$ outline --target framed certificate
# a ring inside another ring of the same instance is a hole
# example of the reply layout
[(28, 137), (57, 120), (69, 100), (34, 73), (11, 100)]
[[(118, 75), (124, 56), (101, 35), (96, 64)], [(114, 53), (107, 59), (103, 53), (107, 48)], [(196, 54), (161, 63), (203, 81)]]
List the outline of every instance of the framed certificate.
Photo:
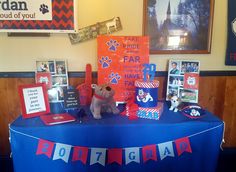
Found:
[(18, 90), (20, 98), (21, 107), (22, 113), (23, 118), (29, 118), (46, 114), (50, 113), (50, 109), (47, 92), (46, 91), (46, 85), (42, 83), (37, 83), (39, 84), (23, 85), (18, 87)]

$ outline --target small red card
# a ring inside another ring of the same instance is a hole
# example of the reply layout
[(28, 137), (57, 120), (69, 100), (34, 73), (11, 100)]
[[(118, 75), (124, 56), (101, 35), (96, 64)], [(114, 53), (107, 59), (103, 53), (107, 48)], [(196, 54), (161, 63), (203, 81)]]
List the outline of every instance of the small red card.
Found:
[(35, 75), (36, 84), (37, 83), (44, 83), (46, 84), (46, 88), (49, 89), (52, 87), (52, 78), (51, 73), (47, 72), (37, 72)]
[(46, 124), (44, 125), (52, 125), (65, 123), (72, 122), (76, 120), (75, 117), (72, 116), (72, 115), (65, 113), (61, 114), (52, 114), (48, 115), (40, 116), (41, 120)]
[(187, 89), (193, 89), (197, 90), (198, 89), (199, 81), (199, 74), (195, 73), (185, 73), (184, 76), (184, 88)]

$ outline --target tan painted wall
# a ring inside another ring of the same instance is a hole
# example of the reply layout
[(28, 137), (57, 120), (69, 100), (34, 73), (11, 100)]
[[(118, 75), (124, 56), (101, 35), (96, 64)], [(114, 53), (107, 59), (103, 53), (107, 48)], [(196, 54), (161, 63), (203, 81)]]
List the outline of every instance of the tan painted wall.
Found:
[[(53, 34), (49, 37), (7, 37), (7, 33), (0, 33), (0, 72), (21, 71), (35, 71), (35, 59), (67, 59), (69, 71), (84, 71), (86, 63), (91, 63), (95, 72), (97, 70), (97, 66), (96, 62), (97, 58), (97, 45), (96, 40), (92, 40), (79, 44), (71, 45), (67, 34)], [(115, 16), (120, 16), (123, 27), (123, 30), (114, 34), (115, 35), (142, 35), (143, 5), (143, 0), (78, 0), (77, 9), (78, 7), (78, 24), (80, 28), (102, 21), (109, 19)], [(157, 64), (158, 71), (165, 71), (166, 69), (167, 60), (171, 58), (186, 59), (193, 59), (201, 61), (201, 70), (236, 70), (236, 67), (228, 66), (224, 65), (225, 58), (227, 31), (227, 1), (223, 0), (215, 0), (214, 16), (213, 29), (211, 54), (199, 54), (191, 55), (193, 54), (165, 55), (150, 55), (150, 62)]]

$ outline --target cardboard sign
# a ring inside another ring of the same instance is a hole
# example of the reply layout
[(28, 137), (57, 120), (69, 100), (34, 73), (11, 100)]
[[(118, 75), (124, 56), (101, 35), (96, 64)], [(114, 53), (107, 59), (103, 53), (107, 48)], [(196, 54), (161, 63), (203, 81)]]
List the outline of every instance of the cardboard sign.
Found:
[(64, 92), (64, 107), (68, 109), (69, 108), (78, 108), (79, 104), (79, 100), (78, 91), (75, 89), (65, 89)]
[(21, 105), (22, 112), (23, 118), (29, 118), (42, 115), (47, 114), (51, 111), (50, 110), (47, 93), (46, 92), (46, 85), (44, 84), (36, 84), (32, 85), (27, 85), (19, 86), (19, 93)]
[(133, 95), (135, 94), (135, 89), (134, 84), (135, 80), (143, 78), (143, 74), (142, 69), (143, 69), (143, 65), (149, 63), (149, 38), (145, 36), (99, 36), (97, 40), (98, 42), (98, 84), (110, 83), (112, 87), (115, 91), (115, 100), (119, 102), (124, 102)]

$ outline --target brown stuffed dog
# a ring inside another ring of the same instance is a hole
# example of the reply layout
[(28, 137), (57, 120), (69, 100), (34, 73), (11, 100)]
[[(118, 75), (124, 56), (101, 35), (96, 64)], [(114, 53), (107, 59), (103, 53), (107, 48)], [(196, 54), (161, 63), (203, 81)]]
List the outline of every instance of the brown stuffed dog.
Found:
[(119, 112), (119, 111), (116, 107), (115, 101), (114, 101), (113, 97), (115, 93), (113, 89), (107, 84), (99, 85), (93, 84), (90, 86), (94, 89), (94, 93), (90, 107), (90, 109), (92, 113), (94, 118), (97, 119), (101, 119), (101, 113), (103, 112), (107, 112), (111, 113), (112, 112), (114, 114), (118, 114)]

